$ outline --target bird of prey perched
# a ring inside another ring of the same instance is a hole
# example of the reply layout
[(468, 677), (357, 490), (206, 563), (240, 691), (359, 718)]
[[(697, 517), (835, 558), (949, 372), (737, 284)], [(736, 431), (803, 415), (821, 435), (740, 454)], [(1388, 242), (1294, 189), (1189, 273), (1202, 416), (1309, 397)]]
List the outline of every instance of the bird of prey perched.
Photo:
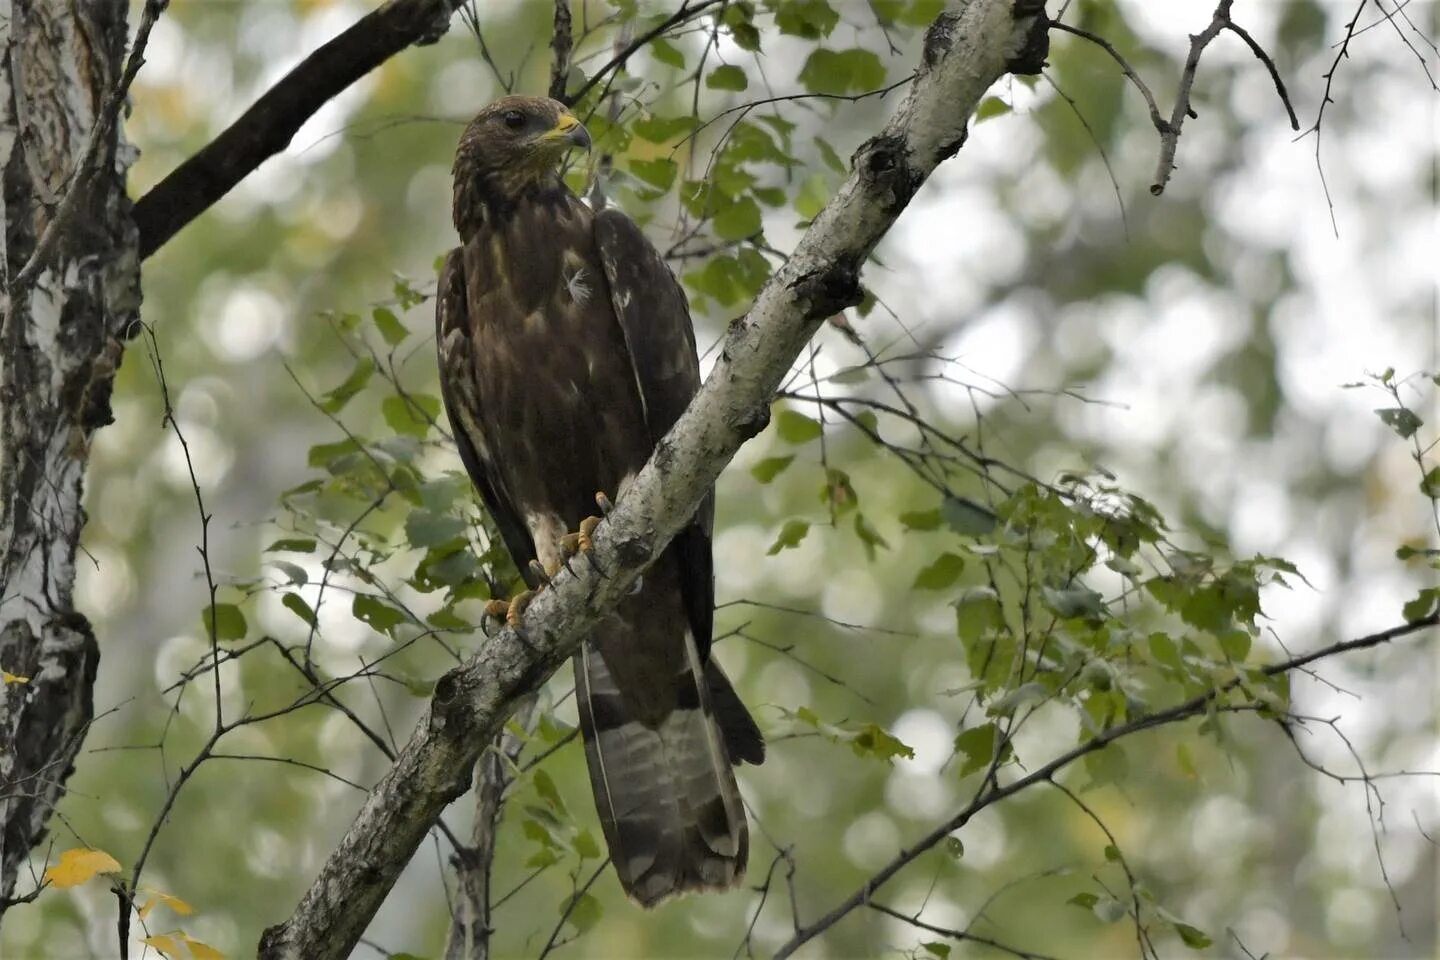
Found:
[[(558, 101), (508, 96), (486, 107), (464, 130), (454, 165), (454, 222), (463, 243), (444, 260), (437, 298), (437, 339), (442, 391), (462, 459), (530, 589), (539, 590), (578, 549), (587, 549), (601, 490), (620, 495), (699, 387), (698, 361), (685, 297), (660, 255), (631, 220), (612, 208), (593, 213), (561, 180), (556, 167), (568, 148), (591, 146), (587, 130)], [(709, 653), (713, 613), (711, 534), (714, 501), (708, 497), (691, 524), (678, 535), (626, 600), (589, 635), (574, 657), (577, 703), (596, 806), (618, 877), (628, 895), (648, 907), (675, 893), (734, 886), (743, 878), (748, 846), (747, 822), (730, 764), (763, 761), (765, 746), (755, 723)], [(518, 625), (530, 590), (510, 602), (508, 619)]]

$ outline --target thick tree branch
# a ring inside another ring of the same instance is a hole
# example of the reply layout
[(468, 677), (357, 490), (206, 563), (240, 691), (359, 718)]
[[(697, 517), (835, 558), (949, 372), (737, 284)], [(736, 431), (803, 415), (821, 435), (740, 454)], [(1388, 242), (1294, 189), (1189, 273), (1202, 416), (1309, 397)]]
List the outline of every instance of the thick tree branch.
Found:
[(1035, 17), (1015, 18), (1012, 0), (970, 0), (941, 15), (928, 32), (916, 80), (883, 131), (856, 150), (850, 176), (807, 231), (794, 252), (760, 292), (748, 316), (732, 325), (716, 366), (697, 397), (656, 450), (597, 534), (594, 555), (606, 578), (580, 564), (577, 576), (563, 575), (528, 608), (522, 634), (507, 628), (462, 666), (441, 678), (430, 706), (390, 772), (378, 783), (290, 919), (266, 931), (260, 946), (260, 957), (317, 959), (346, 957), (444, 805), (465, 791), (476, 758), (523, 696), (538, 687), (569, 655), (585, 632), (625, 595), (636, 578), (687, 521), (737, 449), (766, 425), (770, 400), (797, 355), (825, 318), (860, 299), (859, 268), (937, 165), (954, 154), (965, 141), (967, 122), (986, 90), (1005, 73), (1012, 57), (1033, 45)]
[(267, 91), (242, 116), (204, 148), (185, 161), (135, 204), (134, 216), (140, 235), (140, 256), (145, 259), (228, 192), (267, 159), (285, 148), (298, 130), (322, 105), (392, 56), (412, 45), (434, 42), (446, 31), (452, 13), (462, 0), (389, 0), (313, 53)]

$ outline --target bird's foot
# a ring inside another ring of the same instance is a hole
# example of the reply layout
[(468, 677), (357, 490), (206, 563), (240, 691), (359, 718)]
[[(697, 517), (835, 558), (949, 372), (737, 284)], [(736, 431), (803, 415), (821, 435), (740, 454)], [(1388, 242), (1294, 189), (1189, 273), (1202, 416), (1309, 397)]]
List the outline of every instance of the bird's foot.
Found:
[(484, 608), (484, 617), (486, 621), (493, 620), (503, 625), (519, 630), (524, 612), (536, 595), (536, 591), (526, 590), (508, 600), (493, 599), (487, 602)]
[(573, 573), (573, 569), (569, 565), (569, 561), (575, 556), (583, 554), (597, 574), (603, 577), (605, 574), (593, 556), (593, 539), (595, 531), (612, 508), (611, 502), (605, 492), (597, 492), (594, 498), (603, 516), (589, 516), (583, 519), (579, 525), (577, 532), (567, 534), (560, 539), (559, 546), (563, 564)]

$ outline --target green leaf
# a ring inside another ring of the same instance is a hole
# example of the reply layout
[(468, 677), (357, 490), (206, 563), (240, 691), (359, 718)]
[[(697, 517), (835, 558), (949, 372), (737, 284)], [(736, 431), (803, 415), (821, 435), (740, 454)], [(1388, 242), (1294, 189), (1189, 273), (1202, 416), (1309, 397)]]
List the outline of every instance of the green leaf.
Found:
[(839, 21), (839, 14), (829, 0), (786, 0), (775, 7), (775, 24), (782, 34), (799, 36), (812, 41), (828, 37)]
[(948, 526), (954, 531), (962, 536), (975, 537), (986, 535), (994, 531), (997, 524), (997, 517), (989, 509), (967, 498), (947, 496), (942, 502), (941, 513)]
[(740, 67), (732, 65), (723, 65), (716, 68), (706, 76), (706, 86), (711, 89), (734, 91), (744, 91), (748, 85), (748, 79), (745, 73)]
[(743, 240), (760, 232), (762, 221), (760, 207), (751, 196), (743, 196), (716, 212), (713, 219), (713, 226), (718, 238), (725, 240)]
[(879, 57), (871, 51), (858, 48), (837, 51), (821, 48), (811, 52), (799, 74), (799, 81), (809, 92), (834, 95), (858, 94), (880, 88), (885, 82), (885, 68)]
[(565, 805), (551, 776), (543, 769), (538, 769), (534, 775), (533, 783), (537, 793), (544, 801), (554, 809), (562, 813), (566, 811)]
[(1194, 764), (1191, 752), (1185, 743), (1181, 743), (1177, 745), (1176, 757), (1177, 764), (1184, 775), (1191, 779), (1198, 779), (1198, 772)]
[(309, 553), (313, 552), (316, 546), (316, 540), (308, 538), (283, 538), (273, 542), (265, 548), (265, 552), (286, 552)]
[(794, 201), (795, 210), (805, 220), (813, 220), (822, 211), (830, 196), (829, 181), (823, 174), (813, 173), (802, 182)]
[(317, 619), (313, 610), (307, 602), (297, 594), (292, 592), (287, 592), (282, 599), (282, 604), (312, 628), (317, 626)]
[(397, 433), (423, 438), (429, 433), (432, 424), (439, 415), (441, 408), (440, 398), (424, 393), (412, 393), (405, 396), (396, 395), (385, 398), (381, 405), (382, 413), (388, 425)]
[(331, 443), (318, 444), (309, 448), (307, 460), (308, 465), (315, 468), (324, 468), (336, 473), (341, 460), (350, 455), (356, 453), (362, 449), (360, 444), (355, 438), (347, 438), (344, 440)]
[(1148, 639), (1149, 650), (1152, 657), (1159, 664), (1170, 667), (1178, 671), (1184, 670), (1184, 664), (1174, 640), (1168, 635), (1161, 633), (1152, 633)]
[(573, 845), (578, 856), (582, 859), (598, 859), (602, 856), (600, 849), (592, 834), (587, 830), (582, 830), (576, 835)]
[(666, 143), (690, 133), (694, 128), (694, 121), (689, 117), (670, 117), (650, 116), (635, 121), (631, 126), (632, 132), (644, 140), (654, 143)]
[(1252, 637), (1245, 629), (1231, 629), (1220, 632), (1217, 636), (1221, 649), (1228, 658), (1236, 663), (1243, 663), (1248, 656), (1251, 647)]
[(945, 960), (950, 956), (951, 950), (951, 945), (941, 942), (926, 942), (919, 945), (930, 955)]
[(932, 531), (938, 528), (942, 522), (941, 511), (937, 508), (932, 510), (908, 512), (899, 515), (899, 522), (908, 529), (919, 531)]
[(843, 176), (848, 173), (849, 167), (834, 148), (826, 139), (816, 137), (815, 142), (820, 152), (823, 162), (835, 172)]
[(1028, 682), (992, 702), (989, 706), (988, 712), (995, 716), (1010, 716), (1020, 707), (1033, 703), (1042, 703), (1051, 696), (1050, 690), (1043, 684), (1036, 682)]
[(1423, 620), (1430, 616), (1440, 598), (1440, 588), (1427, 588), (1421, 590), (1415, 598), (1405, 604), (1402, 608), (1402, 615), (1407, 623), (1415, 623)]
[(751, 468), (751, 473), (761, 484), (769, 484), (795, 460), (794, 454), (783, 456), (766, 458), (760, 461)]
[(876, 555), (876, 548), (889, 549), (890, 545), (869, 523), (862, 514), (856, 513), (854, 523), (854, 531), (865, 548), (868, 560), (873, 561)]
[(673, 160), (664, 157), (651, 160), (634, 159), (628, 160), (628, 168), (631, 173), (648, 184), (662, 190), (668, 190), (674, 183), (678, 170), (677, 164)]
[(375, 364), (372, 358), (367, 356), (359, 359), (349, 375), (342, 383), (321, 398), (319, 405), (325, 412), (332, 414), (338, 413), (347, 403), (367, 385), (375, 370)]
[(203, 628), (207, 637), (222, 641), (243, 639), (247, 632), (247, 625), (244, 615), (237, 605), (229, 603), (218, 603), (206, 609), (202, 615)]
[(823, 434), (823, 427), (817, 420), (793, 410), (783, 409), (775, 417), (776, 429), (781, 439), (791, 444), (800, 445), (817, 439)]
[(1001, 605), (990, 587), (979, 587), (969, 592), (956, 603), (957, 627), (957, 636), (968, 645), (978, 640), (989, 630), (1003, 625)]
[(352, 613), (355, 618), (365, 623), (378, 632), (391, 632), (394, 627), (407, 621), (406, 615), (378, 597), (366, 594), (356, 594), (352, 604)]
[(685, 61), (683, 53), (676, 47), (668, 41), (662, 38), (657, 38), (649, 44), (650, 52), (658, 62), (676, 69), (684, 69)]
[(1411, 410), (1401, 407), (1380, 409), (1375, 411), (1383, 422), (1402, 438), (1410, 438), (1423, 425), (1423, 421)]
[(377, 307), (372, 312), (372, 319), (385, 342), (392, 347), (402, 342), (408, 335), (409, 331), (390, 309), (383, 307)]
[(463, 536), (466, 528), (465, 522), (459, 518), (448, 514), (439, 514), (422, 509), (413, 511), (406, 518), (405, 529), (408, 542), (415, 547), (431, 547), (448, 543)]
[(958, 774), (963, 777), (988, 767), (994, 759), (996, 747), (1000, 736), (997, 726), (993, 722), (963, 730), (954, 741), (954, 749), (966, 758)]
[(1125, 754), (1119, 744), (1112, 743), (1086, 756), (1084, 762), (1092, 781), (1097, 785), (1123, 782), (1128, 772), (1128, 762)]
[(588, 893), (580, 893), (571, 901), (564, 902), (561, 909), (562, 915), (568, 907), (568, 922), (574, 926), (578, 932), (583, 934), (594, 926), (602, 916), (602, 909), (598, 900)]
[(305, 569), (295, 564), (285, 561), (274, 560), (268, 561), (270, 565), (276, 568), (286, 576), (288, 585), (305, 585), (309, 578)]
[(1099, 593), (1081, 584), (1074, 584), (1064, 588), (1042, 587), (1041, 594), (1046, 604), (1059, 616), (1066, 619), (1076, 619), (1081, 618), (1094, 621), (1103, 620), (1104, 608), (1103, 599)]
[(1098, 896), (1089, 892), (1082, 892), (1076, 894), (1067, 900), (1066, 903), (1074, 905), (1088, 911), (1092, 911), (1099, 900)]
[(963, 558), (951, 552), (945, 552), (918, 573), (913, 585), (913, 589), (932, 590), (943, 590), (953, 585), (964, 570), (965, 563)]
[(1172, 925), (1184, 944), (1191, 949), (1204, 949), (1213, 945), (1212, 939), (1202, 931), (1188, 924), (1177, 922)]
[(986, 97), (980, 104), (975, 113), (976, 123), (981, 122), (1010, 112), (1012, 108), (1008, 103), (996, 97)]
[(1107, 844), (1104, 849), (1103, 854), (1106, 860), (1110, 862), (1118, 862), (1121, 858), (1117, 847), (1112, 844)]
[(431, 626), (440, 630), (466, 630), (471, 628), (471, 624), (457, 615), (452, 607), (446, 606), (432, 612), (425, 617), (426, 622)]
[(796, 547), (805, 537), (811, 525), (808, 521), (796, 519), (787, 520), (777, 537), (767, 552), (767, 555), (774, 555), (785, 549)]
[(851, 747), (858, 756), (868, 756), (890, 762), (899, 757), (914, 759), (914, 750), (877, 725), (872, 723), (862, 728), (850, 738)]
[(1426, 473), (1420, 482), (1420, 489), (1423, 495), (1433, 500), (1440, 499), (1440, 467), (1435, 467)]

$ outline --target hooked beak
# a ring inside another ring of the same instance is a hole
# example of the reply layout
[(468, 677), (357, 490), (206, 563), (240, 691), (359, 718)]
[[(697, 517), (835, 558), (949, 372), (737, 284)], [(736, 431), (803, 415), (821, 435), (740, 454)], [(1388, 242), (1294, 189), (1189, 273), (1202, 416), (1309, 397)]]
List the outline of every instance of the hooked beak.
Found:
[(565, 112), (560, 117), (555, 127), (542, 136), (544, 140), (562, 140), (571, 145), (588, 151), (592, 145), (591, 137), (585, 127), (571, 113)]

